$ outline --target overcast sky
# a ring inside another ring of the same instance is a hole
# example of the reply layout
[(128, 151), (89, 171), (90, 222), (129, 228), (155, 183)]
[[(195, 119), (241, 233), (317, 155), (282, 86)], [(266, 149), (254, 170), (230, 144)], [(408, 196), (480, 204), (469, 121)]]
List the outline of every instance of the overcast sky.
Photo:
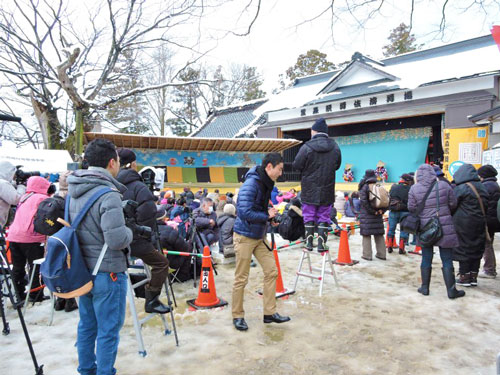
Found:
[[(230, 36), (221, 41), (218, 48), (209, 55), (214, 64), (225, 64), (232, 62), (257, 66), (265, 77), (265, 87), (268, 92), (277, 85), (278, 75), (294, 64), (298, 56), (310, 49), (317, 49), (327, 54), (330, 61), (337, 63), (348, 60), (356, 50), (375, 58), (382, 58), (382, 47), (386, 44), (390, 31), (403, 22), (409, 24), (410, 4), (409, 0), (385, 1), (380, 13), (375, 15), (361, 28), (347, 11), (339, 13), (340, 19), (334, 21), (332, 38), (331, 13), (327, 13), (314, 21), (302, 23), (306, 20), (314, 17), (327, 7), (329, 0), (306, 1), (302, 0), (264, 0), (262, 6), (261, 12), (249, 36), (245, 38)], [(413, 21), (413, 31), (419, 43), (425, 44), (424, 48), (489, 34), (491, 26), (496, 23), (500, 24), (500, 8), (491, 1), (485, 1), (487, 14), (482, 11), (464, 8), (471, 0), (453, 0), (447, 5), (446, 32), (442, 35), (437, 33), (442, 16), (442, 1), (416, 0)], [(343, 1), (336, 1), (337, 7), (342, 8)], [(222, 16), (218, 20), (222, 25), (226, 16)], [(358, 11), (357, 15), (364, 15)]]
[[(208, 66), (222, 65), (227, 68), (231, 63), (244, 64), (257, 67), (264, 79), (264, 89), (269, 95), (278, 85), (278, 76), (295, 63), (297, 57), (311, 49), (317, 49), (327, 54), (329, 60), (337, 64), (350, 59), (353, 53), (357, 51), (377, 59), (382, 57), (382, 47), (388, 43), (387, 39), (391, 30), (403, 22), (409, 25), (411, 0), (335, 0), (335, 16), (328, 12), (317, 18), (330, 4), (332, 0), (263, 0), (260, 14), (247, 37), (228, 36), (218, 41), (217, 47), (210, 52), (202, 62)], [(418, 42), (426, 48), (489, 34), (492, 25), (500, 23), (499, 0), (455, 0), (447, 2), (446, 13), (446, 27), (444, 33), (437, 33), (442, 17), (442, 4), (447, 0), (415, 0), (415, 9), (413, 19), (413, 30)], [(249, 8), (247, 14), (242, 15), (241, 10), (250, 0), (234, 0), (226, 3), (224, 7), (206, 11), (206, 16), (199, 26), (196, 20), (174, 36), (187, 39), (192, 35), (197, 34), (197, 25), (202, 31), (200, 47), (203, 52), (214, 47), (214, 40), (209, 37), (215, 35), (220, 36), (225, 29), (240, 32), (247, 31), (242, 29), (234, 30), (234, 24), (248, 25), (256, 9)], [(72, 14), (81, 14), (82, 7), (93, 9), (98, 0), (87, 0), (83, 2), (71, 2), (71, 8), (75, 8)], [(359, 4), (368, 2), (368, 5), (355, 10), (354, 15), (345, 9), (345, 1)], [(15, 111), (25, 122), (36, 123), (28, 108), (28, 112)], [(472, 3), (484, 3), (484, 11), (477, 6), (465, 8)], [(382, 3), (380, 11), (369, 16), (369, 12)], [(146, 3), (157, 12), (161, 6), (157, 7), (152, 6), (155, 0)], [(107, 51), (107, 46), (103, 46), (103, 51)]]

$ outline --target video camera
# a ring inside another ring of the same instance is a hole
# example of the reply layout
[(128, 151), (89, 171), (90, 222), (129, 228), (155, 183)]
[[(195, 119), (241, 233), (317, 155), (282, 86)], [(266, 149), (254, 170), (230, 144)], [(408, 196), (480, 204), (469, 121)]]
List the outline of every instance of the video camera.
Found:
[(15, 175), (14, 174), (16, 185), (26, 185), (27, 180), (31, 177), (34, 176), (40, 176), (40, 172), (36, 171), (26, 172), (21, 169), (23, 166), (19, 164), (16, 168)]
[(137, 201), (130, 200), (126, 200), (122, 202), (122, 206), (125, 218), (126, 224), (134, 233), (134, 237), (138, 236), (147, 240), (151, 240), (152, 236), (152, 231), (151, 227), (138, 225), (136, 221), (136, 213), (138, 205)]

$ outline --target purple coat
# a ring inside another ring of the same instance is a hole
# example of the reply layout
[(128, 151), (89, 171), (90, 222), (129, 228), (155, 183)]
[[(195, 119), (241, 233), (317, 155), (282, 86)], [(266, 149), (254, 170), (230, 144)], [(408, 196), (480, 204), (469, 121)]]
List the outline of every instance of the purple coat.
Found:
[[(439, 195), (439, 218), (443, 233), (443, 238), (435, 245), (444, 248), (453, 248), (459, 246), (457, 234), (455, 230), (451, 213), (457, 207), (457, 200), (453, 191), (449, 184), (443, 181), (438, 181)], [(410, 190), (408, 200), (408, 208), (410, 212), (415, 212), (419, 204), (423, 199), (427, 191), (431, 185), (437, 178), (434, 169), (429, 164), (423, 164), (418, 169), (415, 175), (415, 183)], [(434, 187), (425, 204), (424, 208), (420, 214), (420, 223), (423, 227), (431, 218), (435, 216), (437, 208), (437, 199), (436, 188)], [(420, 245), (419, 241), (417, 235), (417, 244)]]

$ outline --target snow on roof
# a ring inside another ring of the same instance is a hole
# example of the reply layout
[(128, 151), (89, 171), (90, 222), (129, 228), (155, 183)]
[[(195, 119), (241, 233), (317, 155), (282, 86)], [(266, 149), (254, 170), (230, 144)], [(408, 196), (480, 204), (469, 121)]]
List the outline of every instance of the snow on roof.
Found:
[[(366, 57), (358, 53), (353, 55), (354, 60), (341, 71), (334, 71), (301, 78), (296, 85), (282, 93), (281, 100), (286, 102), (286, 98), (294, 98), (284, 108), (300, 107), (306, 104), (321, 102), (377, 92), (390, 91), (397, 89), (414, 89), (418, 87), (448, 81), (495, 73), (500, 71), (500, 55), (499, 50), (491, 35), (476, 38), (418, 51), (412, 52), (378, 61)], [(375, 71), (379, 71), (399, 79), (389, 84), (387, 80), (369, 81), (349, 86), (336, 87), (332, 84), (344, 75), (359, 74), (363, 67)], [(332, 91), (323, 92), (328, 86), (332, 86)], [(314, 94), (312, 88), (319, 88)], [(367, 92), (362, 92), (364, 86)], [(352, 69), (355, 65), (359, 69)]]

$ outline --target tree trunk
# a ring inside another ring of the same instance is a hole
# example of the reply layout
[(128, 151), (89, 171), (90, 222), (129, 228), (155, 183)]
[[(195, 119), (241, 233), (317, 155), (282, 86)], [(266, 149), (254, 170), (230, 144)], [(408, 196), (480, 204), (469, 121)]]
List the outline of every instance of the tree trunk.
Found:
[(40, 127), (45, 149), (64, 149), (61, 134), (61, 125), (57, 116), (57, 110), (46, 105), (35, 99), (33, 95), (31, 97), (31, 101), (34, 112)]
[(84, 125), (83, 114), (83, 110), (81, 109), (75, 109), (75, 155), (78, 155), (79, 158), (82, 154), (83, 152), (83, 134), (84, 128), (83, 130)]

